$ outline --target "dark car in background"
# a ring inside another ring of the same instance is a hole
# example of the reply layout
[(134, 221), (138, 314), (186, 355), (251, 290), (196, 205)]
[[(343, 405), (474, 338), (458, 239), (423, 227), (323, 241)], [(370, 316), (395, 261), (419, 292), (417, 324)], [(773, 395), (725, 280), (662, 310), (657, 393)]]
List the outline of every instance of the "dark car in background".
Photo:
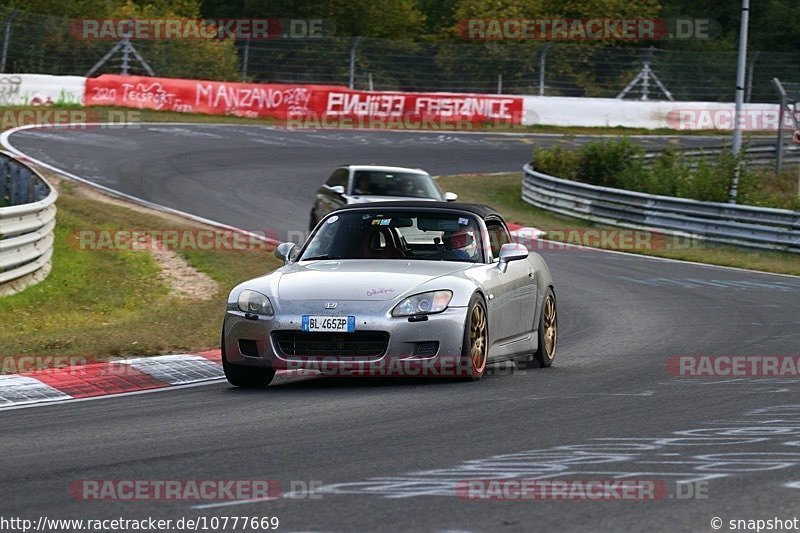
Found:
[(423, 170), (410, 168), (373, 165), (345, 165), (336, 169), (318, 191), (310, 214), (309, 229), (313, 230), (319, 220), (334, 210), (346, 205), (372, 202), (400, 200), (456, 201), (457, 194), (442, 191), (432, 176)]

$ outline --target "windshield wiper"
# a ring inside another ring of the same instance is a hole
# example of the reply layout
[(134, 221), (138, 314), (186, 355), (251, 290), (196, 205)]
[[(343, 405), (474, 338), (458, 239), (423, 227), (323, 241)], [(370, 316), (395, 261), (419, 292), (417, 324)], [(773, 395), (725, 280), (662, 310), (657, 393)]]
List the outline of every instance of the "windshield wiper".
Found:
[(306, 258), (306, 257), (302, 258), (301, 260), (305, 261), (316, 260), (323, 260), (338, 259), (338, 257), (334, 257), (327, 255), (317, 255), (319, 256), (314, 256)]

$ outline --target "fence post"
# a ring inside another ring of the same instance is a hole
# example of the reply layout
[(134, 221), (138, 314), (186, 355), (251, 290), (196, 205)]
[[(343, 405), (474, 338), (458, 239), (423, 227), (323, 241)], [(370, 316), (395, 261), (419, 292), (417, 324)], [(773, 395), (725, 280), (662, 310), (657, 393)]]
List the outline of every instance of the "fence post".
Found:
[(779, 95), (779, 110), (777, 134), (776, 147), (776, 172), (780, 173), (782, 168), (783, 158), (783, 138), (784, 116), (784, 111), (787, 106), (787, 94), (782, 84), (778, 78), (773, 78), (772, 82), (776, 89)]
[(130, 59), (130, 50), (128, 46), (129, 42), (127, 37), (123, 37), (122, 52), (121, 75), (128, 75), (129, 71)]
[(757, 59), (761, 52), (759, 51), (755, 51), (749, 65), (748, 70), (747, 82), (746, 93), (746, 103), (751, 101), (753, 81), (754, 71), (754, 67)]
[(7, 19), (5, 27), (4, 38), (2, 52), (2, 58), (0, 58), (0, 72), (5, 73), (6, 68), (7, 56), (10, 38), (11, 31), (13, 22), (17, 15), (17, 10), (12, 10)]
[(241, 77), (241, 82), (246, 82), (248, 67), (249, 60), (250, 42), (249, 38), (245, 40), (245, 45), (243, 55)]
[(739, 158), (742, 142), (742, 122), (743, 118), (742, 111), (745, 87), (745, 74), (747, 47), (749, 16), (749, 0), (742, 0), (741, 6), (739, 44), (735, 90), (735, 108), (734, 129), (732, 143), (732, 152), (737, 158), (737, 162), (733, 177), (731, 181), (729, 192), (729, 203), (734, 204), (737, 202), (738, 190), (741, 168), (741, 161)]
[(354, 38), (352, 46), (350, 52), (350, 57), (349, 80), (349, 87), (352, 91), (354, 88), (355, 69), (356, 49), (358, 44), (362, 37), (359, 36)]
[(547, 41), (543, 46), (540, 52), (539, 57), (539, 96), (544, 96), (545, 88), (545, 75), (546, 55), (551, 43)]

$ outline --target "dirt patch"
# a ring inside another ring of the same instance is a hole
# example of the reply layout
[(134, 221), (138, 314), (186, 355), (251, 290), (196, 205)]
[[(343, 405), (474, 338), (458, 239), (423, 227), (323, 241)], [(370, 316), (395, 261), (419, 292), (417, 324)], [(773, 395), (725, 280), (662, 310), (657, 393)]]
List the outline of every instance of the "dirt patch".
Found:
[[(147, 252), (151, 254), (161, 268), (160, 279), (171, 289), (171, 293), (176, 297), (209, 300), (216, 296), (219, 290), (219, 286), (211, 277), (189, 265), (183, 257), (174, 251), (156, 242), (147, 248)], [(112, 205), (124, 207), (137, 212), (155, 216), (180, 226), (184, 226), (207, 229), (214, 229), (209, 226), (191, 221), (179, 216), (148, 207), (103, 193), (89, 186), (64, 179), (54, 172), (36, 166), (37, 170), (59, 191), (68, 188), (69, 192), (75, 196), (102, 202)]]
[(151, 254), (161, 267), (160, 279), (170, 287), (173, 294), (178, 297), (208, 300), (214, 297), (219, 289), (218, 284), (206, 274), (199, 271), (187, 263), (185, 259), (174, 251), (162, 246), (157, 245), (146, 250)]

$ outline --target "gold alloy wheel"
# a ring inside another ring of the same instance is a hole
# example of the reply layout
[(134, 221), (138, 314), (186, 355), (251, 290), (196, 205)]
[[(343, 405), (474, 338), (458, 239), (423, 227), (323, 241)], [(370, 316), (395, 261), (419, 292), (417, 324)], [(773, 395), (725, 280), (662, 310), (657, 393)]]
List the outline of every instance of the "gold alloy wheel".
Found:
[(476, 303), (472, 310), (470, 322), (470, 354), (472, 361), (473, 371), (479, 375), (484, 369), (486, 364), (487, 333), (486, 320), (486, 314), (482, 305)]
[(557, 319), (555, 303), (553, 296), (548, 294), (544, 307), (544, 330), (545, 354), (548, 359), (552, 359), (555, 355), (557, 344)]

